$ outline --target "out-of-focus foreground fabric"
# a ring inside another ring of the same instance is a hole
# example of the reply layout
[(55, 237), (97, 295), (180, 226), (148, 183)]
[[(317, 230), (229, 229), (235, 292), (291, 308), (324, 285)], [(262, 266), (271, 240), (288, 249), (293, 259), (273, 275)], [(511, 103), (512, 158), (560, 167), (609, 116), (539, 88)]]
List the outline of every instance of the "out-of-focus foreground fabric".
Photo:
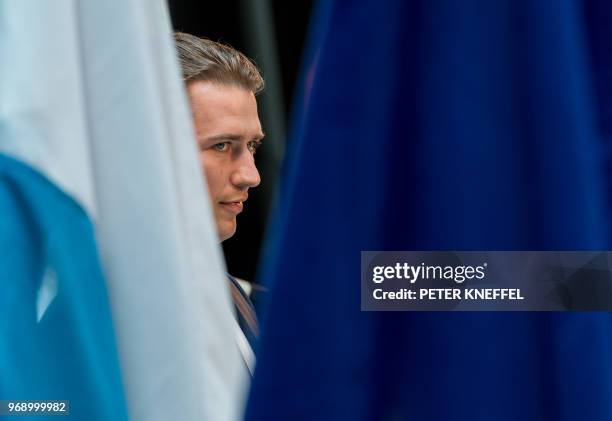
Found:
[(248, 374), (235, 343), (233, 315), (214, 224), (197, 158), (195, 139), (175, 53), (165, 2), (161, 0), (65, 0), (51, 1), (0, 1), (0, 400), (69, 400), (72, 420), (234, 420), (240, 417)]
[(546, 1), (341, 0), (320, 2), (311, 33), (310, 49), (304, 63), (301, 98), (296, 107), (282, 184), (260, 276), (273, 290), (263, 322), (263, 335), (246, 420), (602, 420), (612, 420), (612, 315), (606, 313), (372, 313), (360, 312), (360, 250), (601, 250), (610, 248), (610, 174), (612, 46), (612, 8), (607, 1)]

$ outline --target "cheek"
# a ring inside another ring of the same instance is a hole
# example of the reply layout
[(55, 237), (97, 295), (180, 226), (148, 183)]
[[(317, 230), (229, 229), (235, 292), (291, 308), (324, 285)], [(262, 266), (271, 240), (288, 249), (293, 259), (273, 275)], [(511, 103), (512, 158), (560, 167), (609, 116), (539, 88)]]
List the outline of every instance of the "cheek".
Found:
[(220, 192), (223, 190), (224, 181), (224, 177), (223, 166), (218, 163), (213, 159), (203, 156), (206, 154), (201, 154), (201, 165), (206, 178), (206, 182), (208, 187), (209, 192), (213, 198)]

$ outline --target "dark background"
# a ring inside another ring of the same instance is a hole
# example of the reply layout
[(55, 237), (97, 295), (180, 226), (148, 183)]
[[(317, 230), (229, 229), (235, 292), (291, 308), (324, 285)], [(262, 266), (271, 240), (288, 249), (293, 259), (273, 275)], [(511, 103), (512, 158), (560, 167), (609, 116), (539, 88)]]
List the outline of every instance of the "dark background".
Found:
[(228, 0), (221, 2), (206, 2), (199, 0), (169, 0), (168, 4), (174, 29), (228, 44), (243, 52), (253, 59), (262, 71), (267, 87), (258, 97), (259, 112), (266, 138), (263, 146), (257, 152), (257, 165), (261, 173), (262, 183), (258, 188), (251, 190), (243, 212), (238, 218), (238, 227), (236, 235), (222, 244), (229, 272), (235, 276), (249, 280), (254, 279), (266, 226), (286, 142), (286, 129), (298, 74), (310, 16), (312, 12), (313, 0), (294, 0), (289, 2), (280, 0)]

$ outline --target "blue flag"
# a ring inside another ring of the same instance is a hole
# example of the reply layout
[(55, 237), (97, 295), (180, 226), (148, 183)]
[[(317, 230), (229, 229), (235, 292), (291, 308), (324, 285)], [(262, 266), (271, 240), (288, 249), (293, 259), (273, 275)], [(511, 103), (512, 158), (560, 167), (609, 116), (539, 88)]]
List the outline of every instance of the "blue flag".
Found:
[(0, 154), (0, 250), (4, 251), (0, 269), (0, 338), (0, 394), (3, 399), (20, 400), (69, 400), (66, 410), (74, 419), (105, 420), (127, 420), (127, 412), (110, 309), (92, 224), (88, 216), (78, 204), (42, 175), (22, 163)]
[(371, 313), (360, 312), (360, 250), (609, 250), (611, 237), (606, 138), (610, 141), (610, 33), (609, 5), (591, 1), (588, 9), (574, 1), (521, 1), (340, 0), (321, 2), (315, 19), (282, 185), (261, 276), (272, 288), (246, 420), (608, 420), (612, 418), (612, 316), (608, 313)]

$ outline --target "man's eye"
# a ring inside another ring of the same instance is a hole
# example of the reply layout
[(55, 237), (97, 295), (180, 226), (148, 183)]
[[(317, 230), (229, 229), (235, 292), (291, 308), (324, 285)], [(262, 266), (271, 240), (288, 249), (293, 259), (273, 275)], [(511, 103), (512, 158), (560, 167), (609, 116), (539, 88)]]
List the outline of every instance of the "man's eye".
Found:
[(229, 146), (229, 142), (222, 142), (214, 145), (211, 147), (217, 151), (222, 152), (226, 151)]
[(262, 142), (254, 140), (255, 141), (250, 141), (248, 144), (248, 148), (251, 153), (254, 154), (256, 153), (257, 148), (259, 148), (260, 147)]

